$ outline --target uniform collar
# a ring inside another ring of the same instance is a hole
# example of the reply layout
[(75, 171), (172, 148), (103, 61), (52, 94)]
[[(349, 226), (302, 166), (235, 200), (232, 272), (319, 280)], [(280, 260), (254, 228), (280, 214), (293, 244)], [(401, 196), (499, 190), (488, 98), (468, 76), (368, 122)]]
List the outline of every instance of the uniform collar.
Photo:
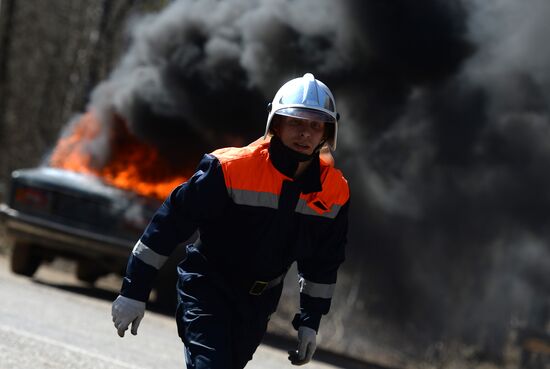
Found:
[(298, 167), (298, 160), (288, 153), (289, 148), (283, 145), (279, 138), (278, 140), (275, 135), (271, 140), (269, 147), (270, 160), (276, 169), (287, 177), (293, 178), (295, 183), (298, 184), (302, 193), (306, 194), (314, 192), (320, 192), (322, 188), (320, 177), (320, 160), (318, 155), (314, 156), (311, 162), (302, 174), (298, 177), (294, 178), (294, 174)]
[(302, 193), (307, 194), (315, 192), (322, 192), (322, 186), (320, 176), (321, 172), (319, 156), (314, 157), (310, 164), (302, 174), (294, 180), (299, 184)]

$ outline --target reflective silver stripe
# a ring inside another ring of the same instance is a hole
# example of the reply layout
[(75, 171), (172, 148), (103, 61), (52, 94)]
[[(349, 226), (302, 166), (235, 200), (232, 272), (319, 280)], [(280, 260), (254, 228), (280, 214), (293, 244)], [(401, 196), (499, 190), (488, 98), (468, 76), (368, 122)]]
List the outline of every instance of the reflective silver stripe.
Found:
[(139, 240), (134, 247), (132, 252), (134, 256), (135, 256), (145, 263), (159, 270), (164, 264), (169, 257), (157, 253), (144, 244)]
[(302, 199), (299, 199), (295, 211), (302, 214), (309, 215), (319, 216), (328, 218), (333, 219), (336, 217), (341, 207), (341, 205), (332, 204), (330, 211), (320, 214), (318, 213), (310, 207), (308, 206), (306, 201)]
[(332, 298), (335, 288), (336, 284), (324, 284), (312, 282), (307, 280), (301, 277), (299, 281), (300, 287), (300, 292), (315, 298), (324, 298), (328, 299)]
[(228, 191), (233, 200), (236, 204), (243, 205), (255, 206), (266, 207), (276, 209), (278, 208), (279, 196), (275, 194), (267, 192), (262, 192), (246, 190), (234, 189), (229, 188)]
[[(260, 192), (256, 191), (235, 189), (229, 188), (228, 192), (230, 196), (236, 204), (253, 206), (266, 207), (278, 209), (279, 195), (268, 192)], [(318, 216), (334, 219), (337, 215), (342, 206), (335, 204), (332, 205), (330, 211), (320, 214), (307, 205), (306, 201), (299, 198), (295, 211), (300, 214)]]

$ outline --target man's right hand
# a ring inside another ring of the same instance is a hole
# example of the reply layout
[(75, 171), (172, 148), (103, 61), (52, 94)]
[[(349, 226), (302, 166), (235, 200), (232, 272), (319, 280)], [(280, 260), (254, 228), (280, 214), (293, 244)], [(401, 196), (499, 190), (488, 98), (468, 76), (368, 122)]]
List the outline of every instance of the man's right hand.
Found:
[(120, 337), (124, 337), (125, 332), (132, 322), (131, 334), (137, 335), (137, 330), (145, 312), (145, 302), (132, 299), (119, 295), (112, 304), (112, 319)]

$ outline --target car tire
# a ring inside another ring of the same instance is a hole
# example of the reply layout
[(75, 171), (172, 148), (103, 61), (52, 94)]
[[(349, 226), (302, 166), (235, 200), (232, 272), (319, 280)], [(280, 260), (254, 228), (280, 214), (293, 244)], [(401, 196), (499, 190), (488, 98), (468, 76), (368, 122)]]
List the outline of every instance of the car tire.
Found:
[(16, 274), (31, 277), (34, 275), (41, 263), (42, 258), (36, 247), (29, 243), (18, 241), (17, 240), (14, 244), (11, 255), (10, 264), (11, 271)]
[(76, 276), (78, 280), (92, 285), (96, 282), (99, 277), (104, 274), (102, 270), (98, 269), (98, 268), (94, 263), (81, 261), (77, 263), (76, 270)]

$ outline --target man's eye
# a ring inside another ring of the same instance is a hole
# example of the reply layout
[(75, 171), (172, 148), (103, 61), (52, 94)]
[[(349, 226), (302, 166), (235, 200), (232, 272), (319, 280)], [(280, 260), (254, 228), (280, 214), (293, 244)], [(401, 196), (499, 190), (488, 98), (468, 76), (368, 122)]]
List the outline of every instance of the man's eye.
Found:
[(311, 128), (317, 130), (322, 129), (323, 125), (321, 122), (313, 121), (315, 122), (311, 122)]

